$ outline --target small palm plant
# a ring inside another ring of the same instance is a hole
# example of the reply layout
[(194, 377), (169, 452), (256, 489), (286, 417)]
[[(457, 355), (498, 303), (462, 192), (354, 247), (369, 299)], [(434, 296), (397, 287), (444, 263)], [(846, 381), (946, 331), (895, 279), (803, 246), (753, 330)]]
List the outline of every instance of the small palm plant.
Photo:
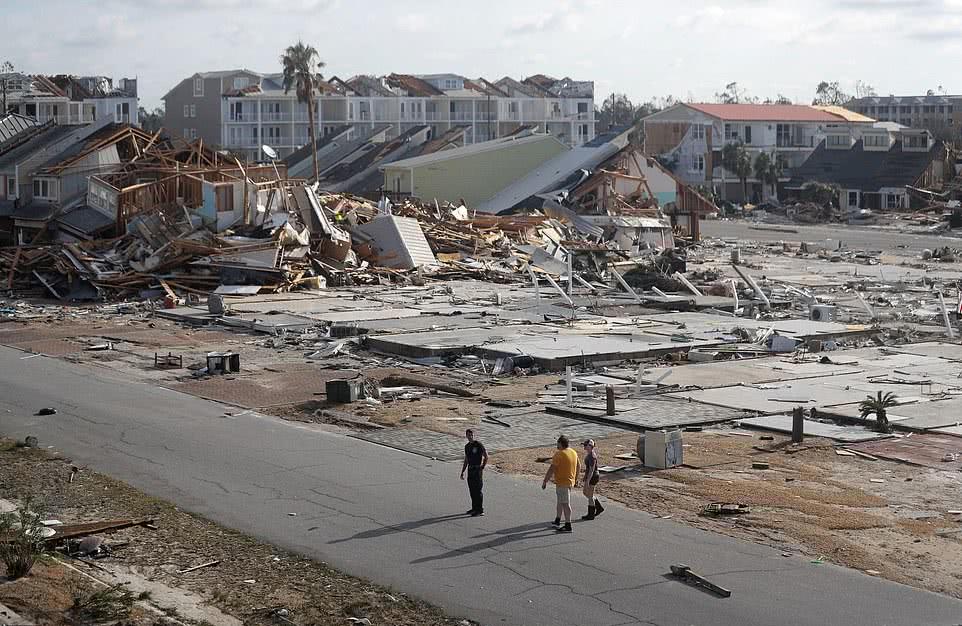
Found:
[(883, 433), (887, 433), (891, 432), (887, 416), (887, 409), (897, 404), (897, 397), (895, 393), (878, 391), (875, 397), (869, 395), (860, 403), (859, 408), (862, 418), (865, 418), (875, 413), (876, 419), (877, 430)]

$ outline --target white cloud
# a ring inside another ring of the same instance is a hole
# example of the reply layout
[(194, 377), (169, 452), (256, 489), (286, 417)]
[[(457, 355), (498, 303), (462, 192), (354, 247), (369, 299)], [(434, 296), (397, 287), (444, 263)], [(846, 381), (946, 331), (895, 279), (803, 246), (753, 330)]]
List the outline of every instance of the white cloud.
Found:
[(433, 27), (433, 21), (429, 15), (422, 13), (407, 13), (400, 16), (397, 21), (397, 25), (400, 30), (410, 33), (422, 33), (426, 32)]

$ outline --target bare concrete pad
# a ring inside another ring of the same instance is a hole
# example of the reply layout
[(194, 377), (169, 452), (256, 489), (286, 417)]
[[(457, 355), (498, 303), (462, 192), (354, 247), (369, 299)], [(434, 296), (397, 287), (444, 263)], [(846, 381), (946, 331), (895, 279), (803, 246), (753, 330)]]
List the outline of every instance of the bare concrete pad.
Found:
[(534, 358), (535, 362), (547, 369), (557, 370), (569, 365), (584, 363), (627, 360), (641, 358), (674, 352), (686, 352), (692, 348), (718, 345), (719, 341), (672, 341), (667, 337), (642, 337), (638, 340), (606, 336), (564, 335), (538, 337), (525, 337), (499, 343), (495, 343), (482, 346), (482, 351), (486, 354), (495, 357), (526, 355)]
[(962, 361), (962, 345), (957, 343), (937, 342), (926, 342), (899, 346), (891, 348), (894, 351), (903, 353), (935, 357), (955, 361)]
[(863, 399), (861, 393), (854, 394), (849, 391), (827, 387), (821, 383), (821, 379), (814, 379), (749, 386), (736, 386), (678, 392), (665, 395), (669, 397), (767, 414), (772, 414), (788, 412), (796, 406), (802, 406), (808, 409), (856, 403)]
[(962, 397), (954, 397), (944, 400), (939, 400), (922, 403), (906, 405), (892, 408), (889, 412), (908, 418), (898, 422), (899, 426), (911, 429), (924, 430), (956, 426), (962, 423)]
[[(809, 436), (814, 436), (827, 438), (839, 441), (854, 442), (867, 441), (887, 438), (891, 436), (872, 431), (862, 426), (843, 426), (810, 420), (804, 420), (804, 435)], [(760, 417), (738, 420), (742, 426), (790, 434), (792, 430), (792, 416), (780, 415)]]

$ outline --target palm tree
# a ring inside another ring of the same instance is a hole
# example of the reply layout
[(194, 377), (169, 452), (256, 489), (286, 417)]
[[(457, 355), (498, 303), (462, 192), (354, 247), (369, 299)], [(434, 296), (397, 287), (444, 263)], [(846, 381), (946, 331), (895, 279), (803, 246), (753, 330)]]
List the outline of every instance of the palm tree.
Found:
[(298, 40), (296, 44), (288, 47), (280, 59), (283, 67), (283, 83), (285, 94), (294, 89), (296, 93), (298, 102), (306, 103), (311, 139), (314, 180), (316, 181), (319, 177), (316, 149), (316, 134), (314, 112), (314, 93), (322, 80), (322, 76), (314, 70), (324, 67), (325, 63), (319, 59), (319, 54), (315, 48)]
[(891, 431), (887, 416), (887, 409), (897, 404), (896, 400), (897, 396), (892, 392), (887, 392), (877, 391), (877, 398), (869, 395), (859, 405), (859, 410), (863, 419), (872, 414), (875, 414), (877, 428), (879, 432), (887, 433)]
[(754, 164), (754, 173), (756, 178), (762, 185), (769, 184), (772, 188), (772, 195), (777, 201), (777, 186), (779, 178), (781, 177), (785, 167), (785, 162), (783, 157), (773, 151), (771, 155), (761, 152), (756, 158)]
[(747, 179), (752, 173), (752, 162), (751, 155), (741, 142), (733, 142), (725, 145), (722, 150), (722, 166), (733, 173), (742, 183), (743, 201), (747, 201)]

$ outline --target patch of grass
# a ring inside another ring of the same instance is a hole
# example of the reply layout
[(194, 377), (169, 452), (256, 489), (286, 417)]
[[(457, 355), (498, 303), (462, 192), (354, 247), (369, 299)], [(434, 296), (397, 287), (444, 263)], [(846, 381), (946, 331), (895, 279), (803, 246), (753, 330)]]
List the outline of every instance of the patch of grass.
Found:
[(128, 618), (135, 600), (134, 596), (122, 583), (91, 593), (79, 593), (74, 596), (74, 603), (68, 611), (68, 617), (72, 623), (78, 626), (92, 624), (105, 624), (120, 621)]

